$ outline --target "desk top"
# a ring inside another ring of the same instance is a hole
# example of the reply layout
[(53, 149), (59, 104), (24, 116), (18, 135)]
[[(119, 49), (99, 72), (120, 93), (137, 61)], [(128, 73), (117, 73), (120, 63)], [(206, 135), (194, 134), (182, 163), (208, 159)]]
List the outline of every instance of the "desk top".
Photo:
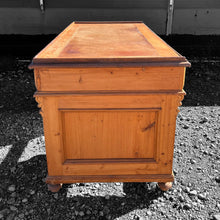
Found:
[(104, 66), (133, 66), (137, 65), (152, 66), (190, 66), (190, 64), (187, 60), (168, 45), (152, 31), (142, 22), (73, 22), (49, 44), (39, 53), (35, 56), (31, 65), (30, 68), (45, 66)]

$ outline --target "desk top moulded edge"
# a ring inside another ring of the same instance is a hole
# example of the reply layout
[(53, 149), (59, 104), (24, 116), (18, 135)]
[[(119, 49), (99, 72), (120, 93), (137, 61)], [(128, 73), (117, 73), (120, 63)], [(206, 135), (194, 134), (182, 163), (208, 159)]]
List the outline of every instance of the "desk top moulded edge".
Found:
[[(167, 44), (158, 36), (142, 22), (73, 22), (62, 32), (42, 50), (34, 57), (32, 62), (29, 66), (30, 69), (36, 68), (53, 67), (115, 67), (124, 67), (157, 66), (177, 66), (188, 67), (191, 65), (186, 58), (181, 55), (172, 48)], [(156, 52), (158, 54), (155, 56), (138, 56), (131, 56), (133, 55), (125, 56), (103, 57), (78, 57), (75, 55), (72, 57), (59, 57), (59, 54), (63, 49), (76, 34), (76, 31), (79, 26), (88, 25), (108, 25), (111, 29), (111, 25), (120, 25), (124, 28), (131, 24), (135, 27), (136, 32), (142, 36)]]

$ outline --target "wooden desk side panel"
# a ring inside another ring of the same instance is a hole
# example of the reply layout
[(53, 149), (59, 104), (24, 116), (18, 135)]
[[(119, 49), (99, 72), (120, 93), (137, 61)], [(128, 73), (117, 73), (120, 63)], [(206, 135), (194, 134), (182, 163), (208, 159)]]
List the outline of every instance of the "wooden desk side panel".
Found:
[(161, 126), (161, 130), (160, 128), (157, 136), (159, 144), (158, 148), (160, 153), (157, 154), (157, 161), (159, 161), (160, 165), (159, 167), (160, 171), (158, 172), (162, 173), (166, 172), (171, 174), (173, 169), (173, 158), (174, 146), (175, 138), (176, 118), (179, 111), (179, 107), (180, 105), (181, 107), (183, 98), (184, 98), (185, 93), (184, 91), (171, 95), (166, 95), (164, 99), (162, 101), (161, 122), (159, 122)]
[[(91, 175), (137, 175), (160, 174), (167, 174), (171, 175), (172, 173), (173, 147), (175, 135), (175, 127), (177, 111), (180, 101), (183, 97), (184, 93), (178, 93), (176, 94), (158, 94), (136, 95), (107, 95), (103, 96), (99, 95), (75, 95), (63, 96), (65, 95), (57, 96), (40, 96), (36, 97), (42, 110), (44, 125), (46, 147), (48, 168), (48, 176)], [(78, 109), (83, 108), (83, 109), (110, 108), (157, 108), (161, 109), (158, 119), (157, 135), (155, 156), (156, 162), (140, 163), (105, 163), (103, 160), (103, 163), (83, 164), (68, 164), (64, 163), (65, 159), (65, 153), (63, 149), (62, 129), (61, 114), (60, 110), (62, 107), (70, 110), (74, 108)]]
[(46, 153), (48, 170), (48, 175), (58, 175), (56, 174), (63, 175), (62, 168), (61, 164), (62, 165), (64, 161), (64, 153), (62, 143), (61, 128), (60, 119), (59, 121), (60, 115), (60, 113), (56, 110), (58, 109), (57, 105), (57, 101), (56, 97), (48, 97), (36, 96), (36, 100), (38, 103), (38, 107), (40, 107), (41, 108), (40, 113), (43, 117), (43, 121), (45, 140)]
[(185, 67), (136, 67), (124, 68), (110, 67), (108, 68), (51, 68), (47, 69), (45, 68), (41, 68), (35, 69), (35, 83), (38, 91), (49, 91), (54, 92), (63, 91), (61, 92), (76, 91), (82, 92), (91, 91), (106, 91), (110, 92), (115, 91), (153, 91), (157, 90), (161, 91), (165, 90), (174, 91), (181, 91), (184, 85)]
[[(141, 109), (111, 109), (113, 110), (106, 109), (72, 110), (68, 109), (62, 111), (63, 132), (63, 136), (65, 155), (65, 159), (71, 161), (77, 161), (95, 159), (101, 162), (104, 158), (106, 161), (119, 160), (126, 161), (130, 158), (137, 158), (137, 160), (144, 158), (150, 159), (154, 158), (156, 128), (158, 111), (154, 109), (153, 110)], [(72, 147), (74, 142), (74, 148)]]

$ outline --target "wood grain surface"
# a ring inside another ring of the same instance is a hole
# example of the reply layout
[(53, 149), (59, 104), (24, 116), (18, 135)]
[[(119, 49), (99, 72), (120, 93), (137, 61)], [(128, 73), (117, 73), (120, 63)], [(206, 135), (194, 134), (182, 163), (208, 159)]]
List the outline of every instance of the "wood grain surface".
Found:
[(123, 63), (148, 62), (156, 62), (163, 61), (176, 63), (185, 62), (186, 67), (188, 64), (186, 59), (170, 47), (147, 27), (143, 23), (137, 22), (138, 23), (132, 22), (92, 22), (94, 23), (86, 22), (73, 22), (56, 38), (33, 59), (33, 65), (37, 66), (37, 64), (50, 64), (57, 63), (62, 64), (69, 63), (73, 64), (76, 63), (97, 63), (97, 64), (105, 62), (110, 63), (125, 62)]
[(105, 92), (114, 91), (130, 91), (131, 89), (134, 91), (149, 91), (158, 90), (162, 91), (169, 90), (181, 91), (184, 83), (185, 67), (134, 67), (132, 68), (61, 68), (40, 68), (36, 70), (36, 74), (35, 80), (38, 91), (50, 91), (54, 92), (61, 91), (76, 91), (107, 91)]
[(65, 145), (64, 148), (66, 159), (97, 159), (134, 158), (153, 158), (154, 156), (156, 130), (157, 116), (156, 112), (143, 110), (125, 110), (99, 110), (63, 111), (62, 114), (63, 129), (65, 132), (63, 135)]
[(64, 176), (47, 176), (46, 181), (46, 183), (50, 184), (69, 183), (73, 183), (92, 182), (161, 182), (159, 181), (169, 182), (174, 180), (174, 178), (173, 174), (149, 174), (143, 175), (137, 174), (135, 175), (104, 175), (100, 176), (96, 175), (86, 175), (76, 176), (72, 175)]
[[(105, 181), (159, 181), (162, 191), (172, 186), (173, 176), (172, 172), (176, 119), (178, 109), (185, 94), (183, 90), (185, 75), (185, 67), (189, 65), (188, 61), (169, 46), (141, 22), (77, 22), (70, 25), (52, 42), (34, 58), (35, 80), (37, 91), (35, 95), (43, 117), (46, 148), (48, 171), (47, 182), (51, 191), (58, 191), (61, 183)], [(93, 62), (93, 66), (76, 67), (79, 63), (89, 63)], [(117, 62), (127, 64), (124, 66), (116, 66)], [(108, 63), (113, 66), (102, 66)], [(71, 65), (67, 67), (61, 66), (65, 64)], [(145, 61), (145, 66), (140, 63)], [(155, 63), (155, 67), (149, 64)], [(161, 65), (166, 62), (167, 66)]]

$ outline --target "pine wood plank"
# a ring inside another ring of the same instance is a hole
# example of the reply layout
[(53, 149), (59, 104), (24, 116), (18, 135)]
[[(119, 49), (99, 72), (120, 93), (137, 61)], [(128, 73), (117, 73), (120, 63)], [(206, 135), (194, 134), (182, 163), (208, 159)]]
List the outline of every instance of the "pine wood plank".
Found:
[(127, 91), (131, 90), (135, 91), (148, 90), (150, 91), (155, 90), (177, 90), (181, 91), (184, 83), (185, 67), (144, 67), (128, 68), (124, 68), (73, 68), (65, 68), (59, 69), (55, 68), (41, 69), (36, 69), (35, 72), (39, 79), (35, 79), (38, 91), (113, 91), (122, 90)]
[(56, 63), (64, 64), (67, 63), (97, 63), (97, 64), (105, 62), (112, 63), (123, 62), (127, 63), (132, 62), (132, 63), (139, 62), (159, 62), (157, 61), (179, 63), (184, 62), (186, 67), (188, 65), (187, 60), (170, 47), (155, 34), (146, 26), (142, 23), (112, 22), (97, 22), (91, 23), (87, 22), (73, 22), (53, 41), (44, 49), (33, 58), (33, 65), (49, 63), (49, 64)]
[[(100, 181), (158, 181), (161, 190), (167, 190), (172, 186), (173, 176), (172, 172), (176, 117), (178, 113), (178, 109), (185, 94), (183, 90), (185, 74), (185, 67), (190, 63), (170, 47), (141, 22), (78, 22), (71, 25), (40, 53), (34, 58), (35, 80), (37, 91), (35, 95), (43, 116), (47, 158), (48, 172), (47, 182), (51, 191), (58, 191), (62, 183)], [(86, 65), (92, 61), (92, 66)], [(80, 63), (85, 65), (76, 67)], [(152, 62), (156, 66), (150, 66)]]
[(65, 150), (66, 159), (94, 159), (135, 158), (153, 158), (155, 146), (154, 139), (155, 141), (155, 126), (157, 122), (157, 113), (153, 111), (135, 110), (131, 111), (123, 110), (86, 110), (76, 111), (62, 111), (63, 130), (66, 132), (63, 135), (65, 142), (64, 150)]

